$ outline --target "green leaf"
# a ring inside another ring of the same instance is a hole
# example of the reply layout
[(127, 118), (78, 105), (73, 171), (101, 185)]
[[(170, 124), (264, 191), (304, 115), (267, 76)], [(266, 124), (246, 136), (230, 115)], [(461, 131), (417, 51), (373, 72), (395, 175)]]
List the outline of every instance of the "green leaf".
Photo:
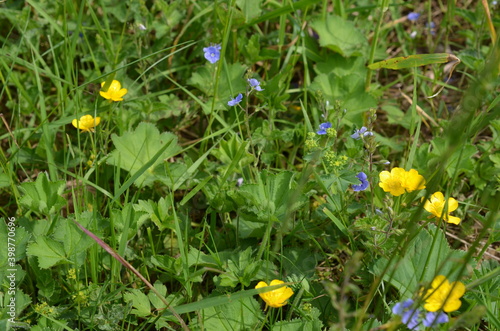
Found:
[(365, 54), (368, 46), (368, 42), (366, 37), (361, 31), (357, 29), (352, 21), (348, 21), (338, 16), (329, 15), (326, 19), (320, 19), (312, 22), (311, 25), (313, 29), (317, 32), (320, 38), (319, 41), (321, 46), (329, 48), (345, 57), (353, 56), (361, 56)]
[[(0, 242), (4, 244), (5, 249), (0, 249), (0, 268), (6, 265), (8, 260), (8, 252), (7, 247), (9, 247), (8, 243), (15, 244), (15, 260), (18, 261), (24, 258), (26, 253), (26, 244), (30, 238), (30, 234), (26, 230), (25, 228), (18, 225), (14, 217), (6, 219), (4, 218), (0, 218)], [(6, 220), (8, 222), (13, 219), (15, 226), (15, 231), (11, 231), (15, 233), (15, 237), (9, 237), (9, 229), (7, 226)], [(8, 238), (11, 238), (10, 242)], [(12, 241), (13, 238), (16, 241)]]
[(259, 271), (262, 264), (263, 266), (263, 261), (257, 261), (252, 257), (253, 251), (251, 247), (249, 247), (244, 251), (237, 251), (229, 257), (229, 258), (225, 263), (225, 272), (218, 276), (214, 277), (214, 281), (217, 286), (224, 286), (234, 287), (241, 283), (244, 287), (249, 286), (251, 281), (255, 280), (255, 277)]
[(237, 6), (241, 9), (245, 17), (245, 22), (247, 22), (261, 15), (262, 10), (261, 9), (261, 4), (262, 0), (236, 0), (236, 2)]
[(126, 302), (132, 302), (133, 309), (132, 309), (131, 313), (136, 315), (140, 317), (145, 317), (151, 315), (151, 309), (150, 302), (147, 296), (141, 290), (137, 289), (133, 289), (123, 295)]
[[(228, 101), (234, 97), (239, 93), (244, 93), (246, 90), (246, 81), (242, 78), (246, 71), (246, 67), (239, 63), (235, 63), (233, 64), (222, 67), (219, 82), (216, 102), (220, 108), (220, 106), (226, 107)], [(197, 69), (188, 80), (188, 84), (197, 88), (208, 96), (213, 96), (215, 84), (213, 73), (209, 66), (204, 66)]]
[(52, 215), (57, 213), (62, 207), (66, 205), (66, 200), (61, 195), (65, 187), (65, 182), (63, 181), (50, 182), (47, 176), (44, 172), (40, 172), (35, 182), (27, 183), (23, 183), (19, 186), (20, 190), (24, 195), (20, 200), (20, 204), (24, 207), (32, 211), (46, 215)]
[[(15, 316), (21, 316), (22, 311), (29, 305), (32, 301), (30, 296), (24, 293), (22, 289), (16, 288), (14, 296), (15, 298), (15, 307), (14, 305), (15, 312)], [(9, 292), (11, 291), (5, 291), (0, 297), (2, 310), (5, 311), (9, 304), (11, 304), (11, 297), (13, 297)], [(9, 316), (10, 319), (10, 315), (6, 315), (5, 317)], [(17, 318), (15, 318), (17, 322)], [(3, 316), (3, 311), (2, 314)], [(4, 329), (7, 330), (9, 329)]]
[[(420, 289), (420, 282), (430, 282), (438, 275), (444, 275), (452, 280), (456, 280), (457, 272), (464, 262), (466, 251), (451, 250), (442, 231), (433, 225), (429, 225), (429, 230), (424, 229), (420, 230), (419, 234), (413, 239), (402, 257), (399, 261), (391, 261), (388, 271), (383, 275), (383, 279), (393, 285), (400, 293), (402, 298), (409, 298)], [(383, 271), (389, 262), (388, 258), (381, 258), (375, 264), (373, 268), (374, 275), (381, 276)], [(433, 241), (433, 236), (436, 236), (434, 244)]]
[(406, 68), (411, 68), (430, 64), (434, 64), (445, 63), (451, 61), (455, 61), (457, 58), (450, 54), (444, 53), (437, 53), (433, 54), (423, 54), (413, 55), (402, 57), (398, 57), (385, 60), (368, 65), (368, 68), (373, 70), (383, 68), (393, 69), (396, 70)]
[(449, 150), (449, 145), (444, 138), (439, 137), (432, 140), (431, 142), (433, 149), (431, 153), (432, 158), (429, 163), (437, 162), (438, 163), (446, 162), (446, 172), (450, 178), (454, 176), (456, 171), (458, 175), (464, 172), (470, 172), (474, 170), (473, 156), (478, 152), (475, 146), (469, 143), (463, 145), (458, 148), (450, 155)]
[(355, 123), (359, 126), (363, 125), (361, 113), (371, 108), (376, 107), (377, 103), (374, 97), (364, 91), (364, 75), (357, 72), (340, 76), (332, 72), (328, 74), (318, 74), (310, 86), (310, 90), (314, 92), (321, 92), (327, 101), (328, 100), (332, 105), (337, 100), (342, 101), (342, 107), (348, 111), (343, 119), (349, 121), (347, 122)]
[(282, 222), (286, 217), (306, 203), (307, 199), (303, 194), (297, 194), (295, 191), (295, 183), (292, 172), (282, 172), (274, 175), (264, 170), (259, 178), (258, 184), (243, 184), (238, 191), (230, 191), (228, 194), (239, 208), (240, 219), (235, 219), (233, 223), (236, 228), (240, 231), (239, 235), (243, 237), (258, 236), (262, 234), (262, 227), (269, 222)]
[(314, 331), (323, 329), (323, 324), (320, 319), (321, 313), (318, 308), (314, 307), (309, 304), (306, 304), (301, 307), (301, 311), (303, 318), (298, 319), (294, 319), (287, 321), (280, 321), (274, 324), (273, 329), (277, 330), (298, 331)]
[[(202, 309), (199, 313), (200, 318), (191, 325), (193, 330), (255, 330), (260, 324), (264, 317), (259, 303), (253, 297), (246, 297), (227, 304)], [(204, 322), (201, 324), (197, 321), (200, 320)]]
[[(154, 181), (158, 179), (154, 172), (155, 167), (163, 163), (167, 159), (172, 157), (179, 153), (181, 149), (177, 142), (177, 138), (174, 134), (167, 132), (160, 134), (158, 129), (152, 123), (140, 123), (134, 131), (129, 131), (122, 136), (112, 135), (112, 139), (116, 149), (110, 154), (110, 158), (108, 158), (107, 163), (121, 168), (128, 171), (133, 175), (139, 175), (134, 182), (137, 187), (147, 186), (151, 186)], [(149, 162), (153, 163), (146, 169), (140, 169)], [(160, 155), (155, 155), (162, 149), (164, 150)]]
[(52, 270), (48, 269), (40, 269), (36, 262), (38, 260), (35, 256), (31, 256), (27, 259), (30, 266), (30, 270), (36, 280), (36, 286), (38, 290), (37, 295), (39, 297), (43, 297), (47, 300), (51, 299), (55, 293), (61, 289), (60, 284), (56, 282)]
[(54, 240), (48, 237), (38, 237), (35, 242), (33, 242), (28, 246), (27, 251), (27, 256), (34, 256), (38, 257), (38, 263), (40, 268), (44, 269), (49, 268), (55, 265), (60, 263), (62, 261), (69, 262), (66, 258), (63, 246), (60, 242)]
[(142, 225), (148, 218), (157, 226), (160, 231), (167, 229), (174, 229), (174, 216), (169, 212), (172, 207), (171, 204), (171, 199), (162, 197), (157, 202), (150, 200), (139, 200), (138, 203), (133, 205), (135, 212), (146, 212), (140, 216), (137, 222)]
[[(90, 237), (80, 230), (71, 219), (64, 219), (59, 221), (59, 223), (54, 233), (54, 239), (55, 239), (63, 243), (65, 254), (65, 256), (75, 262), (77, 267), (83, 264), (85, 260), (87, 250), (94, 242), (91, 237)], [(84, 226), (88, 224), (93, 217), (93, 213), (89, 212), (84, 212), (79, 217), (78, 222)]]

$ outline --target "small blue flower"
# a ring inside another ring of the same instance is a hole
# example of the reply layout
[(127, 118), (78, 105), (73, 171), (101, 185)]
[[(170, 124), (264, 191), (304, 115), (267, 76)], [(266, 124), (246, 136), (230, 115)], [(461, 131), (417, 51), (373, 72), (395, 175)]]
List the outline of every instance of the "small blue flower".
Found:
[(364, 126), (359, 129), (360, 130), (355, 130), (355, 133), (351, 135), (351, 139), (352, 138), (357, 140), (361, 138), (361, 136), (365, 136), (364, 137), (368, 136), (372, 136), (373, 134), (374, 133), (370, 131), (366, 131), (369, 130)]
[(413, 330), (418, 330), (419, 328), (420, 321), (419, 320), (419, 316), (420, 312), (419, 309), (411, 309), (405, 312), (404, 312), (401, 320), (402, 322), (403, 323), (407, 325), (408, 329)]
[(230, 106), (234, 106), (240, 103), (243, 97), (243, 96), (241, 93), (239, 94), (233, 99), (228, 102), (229, 107)]
[(448, 315), (443, 312), (438, 313), (436, 312), (428, 312), (425, 316), (423, 322), (424, 326), (429, 327), (435, 326), (438, 324), (447, 323), (449, 320)]
[(326, 123), (321, 123), (319, 126), (319, 130), (317, 132), (318, 135), (325, 135), (327, 133), (327, 129), (332, 127), (332, 124), (329, 122), (324, 122)]
[(355, 191), (363, 191), (367, 189), (369, 185), (369, 183), (367, 180), (367, 175), (363, 172), (361, 172), (356, 175), (356, 176), (361, 182), (361, 184), (356, 185), (352, 185), (352, 189)]
[(410, 21), (415, 22), (420, 16), (420, 14), (415, 12), (412, 12), (407, 15), (407, 16)]
[(252, 78), (247, 80), (252, 88), (258, 91), (262, 91), (265, 90), (260, 87), (260, 82), (256, 79), (255, 79)]
[(217, 62), (220, 58), (220, 52), (221, 48), (220, 44), (216, 44), (208, 47), (203, 48), (204, 53), (204, 57), (211, 63), (213, 64)]
[(408, 299), (405, 301), (396, 303), (394, 307), (392, 308), (392, 312), (393, 314), (402, 316), (404, 310), (412, 306), (414, 302), (412, 299)]

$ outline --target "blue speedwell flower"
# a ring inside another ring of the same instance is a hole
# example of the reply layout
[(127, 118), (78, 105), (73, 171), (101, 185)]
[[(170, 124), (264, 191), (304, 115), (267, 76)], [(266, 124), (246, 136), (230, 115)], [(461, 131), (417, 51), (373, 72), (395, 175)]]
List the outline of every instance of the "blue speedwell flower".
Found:
[(394, 306), (392, 310), (393, 314), (401, 316), (401, 320), (403, 324), (407, 325), (410, 330), (418, 330), (420, 322), (419, 321), (420, 309), (411, 308), (414, 303), (415, 302), (411, 299), (406, 300), (406, 301), (398, 303)]
[(325, 135), (327, 133), (327, 129), (331, 128), (332, 126), (333, 125), (329, 122), (324, 122), (326, 123), (321, 123), (319, 126), (319, 130), (317, 132), (318, 135)]
[(265, 90), (260, 87), (260, 82), (256, 79), (255, 79), (252, 78), (247, 80), (252, 89), (254, 89), (258, 91), (262, 91)]
[(359, 129), (360, 130), (355, 130), (354, 134), (351, 135), (351, 138), (356, 139), (360, 139), (361, 137), (362, 136), (366, 137), (367, 136), (372, 136), (373, 134), (374, 133), (370, 131), (366, 131), (369, 130), (364, 126)]
[(396, 304), (392, 309), (393, 314), (401, 316), (401, 322), (407, 326), (411, 330), (420, 330), (424, 327), (433, 327), (439, 324), (446, 323), (449, 321), (448, 315), (442, 312), (427, 312), (423, 317), (424, 311), (418, 308), (413, 308), (414, 302), (411, 298), (407, 300)]
[(367, 180), (367, 175), (363, 172), (361, 172), (356, 175), (356, 176), (361, 182), (361, 184), (353, 185), (352, 184), (352, 189), (355, 191), (363, 191), (367, 189), (369, 185), (369, 183)]
[(412, 12), (407, 15), (407, 16), (410, 21), (415, 22), (420, 16), (420, 14), (415, 12)]
[(220, 44), (216, 44), (208, 47), (203, 48), (204, 53), (204, 57), (211, 63), (213, 64), (217, 62), (220, 58), (220, 54), (221, 46)]
[(234, 106), (240, 103), (243, 97), (243, 96), (241, 93), (239, 94), (233, 99), (228, 102), (229, 107), (230, 106)]
[(435, 326), (438, 324), (447, 323), (449, 320), (448, 315), (443, 312), (438, 312), (440, 313), (434, 312), (428, 312), (425, 316), (422, 322), (423, 322), (424, 326), (429, 327)]

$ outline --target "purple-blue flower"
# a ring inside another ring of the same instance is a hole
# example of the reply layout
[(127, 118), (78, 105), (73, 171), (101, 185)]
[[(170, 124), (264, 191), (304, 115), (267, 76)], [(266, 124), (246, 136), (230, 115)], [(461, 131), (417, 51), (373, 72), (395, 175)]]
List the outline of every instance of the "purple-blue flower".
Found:
[(260, 82), (256, 79), (251, 78), (251, 79), (246, 80), (248, 81), (250, 86), (254, 89), (258, 91), (262, 91), (265, 90), (260, 87)]
[(402, 315), (404, 310), (412, 306), (414, 302), (412, 299), (407, 299), (407, 300), (403, 302), (399, 302), (395, 304), (395, 305), (392, 309), (392, 313), (396, 315)]
[(373, 134), (374, 133), (370, 131), (366, 131), (369, 130), (364, 126), (359, 129), (360, 130), (355, 130), (354, 134), (351, 135), (351, 138), (356, 139), (360, 139), (361, 137), (362, 136), (366, 137), (367, 136), (372, 136)]
[(213, 64), (217, 62), (220, 58), (220, 52), (221, 48), (220, 44), (216, 44), (208, 47), (203, 48), (204, 53), (204, 57), (211, 63)]
[(412, 12), (407, 15), (407, 16), (409, 20), (415, 22), (420, 16), (420, 14), (415, 12)]
[(414, 303), (413, 299), (408, 299), (403, 302), (397, 303), (392, 309), (393, 314), (401, 316), (401, 321), (411, 330), (417, 330), (421, 327), (421, 322), (419, 321), (420, 311), (418, 308), (411, 309)]
[(355, 191), (363, 191), (367, 189), (369, 185), (369, 183), (367, 180), (367, 175), (363, 172), (361, 172), (356, 175), (356, 176), (361, 182), (361, 184), (353, 185), (352, 184), (352, 189)]
[(325, 135), (327, 133), (327, 129), (332, 127), (332, 124), (329, 122), (324, 122), (326, 123), (321, 123), (319, 126), (319, 130), (317, 132), (318, 135)]
[(242, 93), (238, 94), (235, 98), (230, 100), (228, 103), (229, 106), (234, 106), (240, 103), (243, 97)]
[(434, 312), (428, 312), (425, 316), (423, 320), (423, 322), (424, 326), (429, 327), (435, 326), (438, 324), (447, 323), (449, 320), (448, 315), (443, 312), (438, 312), (440, 313)]
[(418, 330), (419, 328), (420, 321), (419, 320), (419, 313), (420, 313), (419, 309), (411, 309), (405, 312), (404, 312), (401, 320), (402, 322), (403, 323), (407, 325), (408, 329), (413, 330)]

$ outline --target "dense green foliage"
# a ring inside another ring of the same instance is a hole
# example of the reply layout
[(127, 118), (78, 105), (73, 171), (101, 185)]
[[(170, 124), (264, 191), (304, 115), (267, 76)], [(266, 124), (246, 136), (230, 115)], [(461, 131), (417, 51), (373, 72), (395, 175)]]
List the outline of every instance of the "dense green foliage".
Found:
[[(0, 331), (14, 326), (34, 330), (423, 330), (500, 330), (500, 216), (500, 50), (499, 44), (500, 4), (493, 2), (418, 1), (234, 0), (87, 0), (8, 0), (0, 3), (0, 104), (3, 122), (0, 137), (0, 217)], [(433, 303), (440, 325), (426, 325)], [(287, 283), (270, 288), (255, 285), (277, 279)], [(445, 285), (437, 284), (438, 274), (446, 277)]]

